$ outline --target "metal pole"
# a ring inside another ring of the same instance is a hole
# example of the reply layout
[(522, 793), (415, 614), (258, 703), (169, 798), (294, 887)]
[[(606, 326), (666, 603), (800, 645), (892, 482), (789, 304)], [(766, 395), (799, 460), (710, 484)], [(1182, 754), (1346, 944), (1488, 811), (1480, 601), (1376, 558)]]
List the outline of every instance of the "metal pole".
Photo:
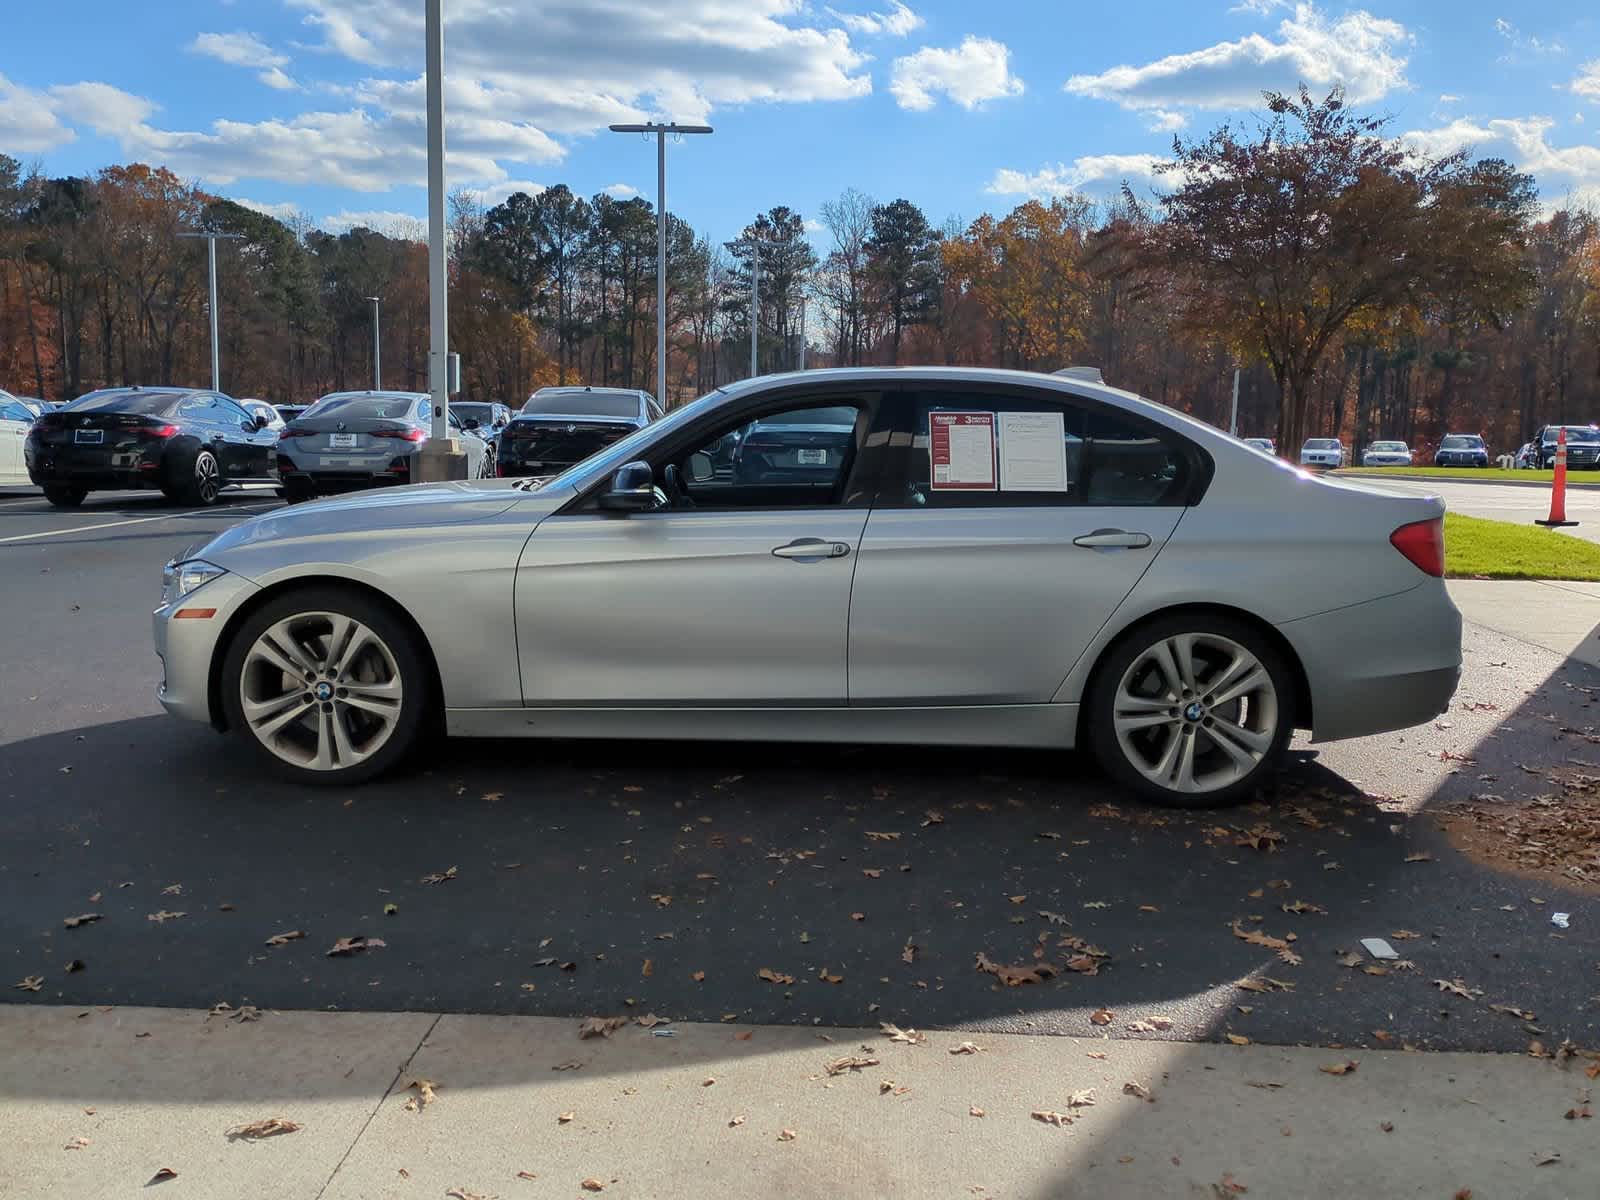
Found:
[(808, 302), (806, 297), (802, 294), (801, 301), (801, 322), (799, 356), (799, 370), (803, 372), (806, 368), (807, 334), (807, 320)]
[(212, 391), (220, 391), (220, 362), (216, 241), (215, 236), (208, 236), (209, 298), (210, 320)]
[(1240, 370), (1236, 368), (1233, 381), (1231, 410), (1229, 430), (1230, 435), (1237, 436), (1238, 409), (1240, 382)]
[(381, 297), (367, 297), (373, 306), (373, 391), (382, 391), (381, 358), (380, 314)]
[(753, 242), (751, 246), (752, 258), (752, 288), (750, 322), (750, 377), (754, 378), (759, 374), (758, 365), (759, 284), (760, 280), (759, 242)]
[(443, 42), (441, 0), (426, 0), (425, 32), (426, 48), (426, 94), (428, 137), (428, 191), (430, 336), (429, 381), (433, 404), (432, 442), (443, 447), (449, 436), (448, 411), (448, 330), (445, 201), (445, 153), (442, 88)]
[(667, 385), (666, 339), (667, 320), (666, 299), (667, 234), (665, 129), (657, 129), (658, 155), (658, 250), (656, 304), (657, 348), (657, 384), (656, 399), (664, 409), (667, 405), (666, 391)]

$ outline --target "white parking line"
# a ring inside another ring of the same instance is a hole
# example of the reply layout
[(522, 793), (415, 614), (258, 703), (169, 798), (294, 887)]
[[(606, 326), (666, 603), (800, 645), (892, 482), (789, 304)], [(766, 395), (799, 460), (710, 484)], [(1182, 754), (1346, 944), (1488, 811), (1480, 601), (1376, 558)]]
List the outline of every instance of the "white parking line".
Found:
[(220, 509), (202, 509), (98, 524), (65, 529), (45, 531), (0, 538), (0, 544), (4, 544), (60, 536), (69, 536), (91, 531), (176, 519), (189, 516), (221, 512), (266, 512), (275, 505)]

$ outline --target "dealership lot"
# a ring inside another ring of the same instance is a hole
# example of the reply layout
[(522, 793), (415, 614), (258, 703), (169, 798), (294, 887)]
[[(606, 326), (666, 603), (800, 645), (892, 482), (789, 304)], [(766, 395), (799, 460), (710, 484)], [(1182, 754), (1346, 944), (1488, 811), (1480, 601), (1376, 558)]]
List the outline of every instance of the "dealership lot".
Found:
[[(270, 492), (244, 492), (207, 511), (177, 509), (147, 495), (100, 494), (65, 514), (21, 490), (0, 496), (0, 572), (7, 581), (0, 703), (0, 993), (7, 1001), (576, 1014), (630, 1010), (701, 1019), (858, 1026), (879, 1021), (1121, 1036), (1136, 1019), (1173, 1024), (1148, 1036), (1521, 1050), (1535, 1026), (1547, 1042), (1597, 1040), (1592, 904), (1551, 884), (1490, 872), (1455, 853), (1435, 826), (1442, 806), (1470, 795), (1538, 796), (1552, 771), (1597, 766), (1590, 695), (1600, 674), (1551, 652), (1469, 624), (1465, 678), (1451, 713), (1432, 727), (1301, 752), (1277, 784), (1278, 805), (1177, 815), (1126, 800), (1080, 756), (968, 750), (591, 743), (448, 743), (403, 775), (351, 791), (304, 790), (264, 780), (232, 742), (161, 715), (148, 627), (166, 557), (277, 502)], [(974, 965), (1056, 963), (1062, 940), (1075, 937), (1110, 956), (1027, 986), (1007, 987)], [(1361, 937), (1418, 933), (1393, 944), (1416, 968), (1375, 975), (1339, 963)], [(337, 938), (366, 936), (387, 944), (354, 957), (327, 957)], [(1293, 939), (1294, 965), (1233, 932)], [(1249, 995), (1236, 982), (1254, 973), (1293, 986)], [(1483, 993), (1468, 1000), (1438, 989), (1440, 978)], [(1556, 907), (1573, 912), (1569, 934), (1549, 924)], [(68, 930), (62, 920), (92, 911), (102, 918)], [(40, 975), (38, 993), (9, 985)]]

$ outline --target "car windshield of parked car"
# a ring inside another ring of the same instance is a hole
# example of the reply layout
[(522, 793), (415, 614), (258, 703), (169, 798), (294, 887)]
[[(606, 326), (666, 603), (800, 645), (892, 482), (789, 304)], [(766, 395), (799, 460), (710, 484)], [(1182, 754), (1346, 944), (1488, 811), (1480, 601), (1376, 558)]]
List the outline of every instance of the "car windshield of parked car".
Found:
[(1395, 441), (1380, 441), (1372, 444), (1371, 448), (1374, 452), (1389, 453), (1402, 453), (1407, 451), (1406, 443)]
[(1441, 449), (1451, 450), (1472, 449), (1478, 449), (1483, 447), (1482, 439), (1476, 436), (1464, 435), (1460, 436), (1446, 436), (1441, 443)]
[(1305, 449), (1312, 450), (1334, 450), (1339, 448), (1339, 444), (1336, 440), (1330, 439), (1310, 439), (1305, 444)]
[(597, 393), (578, 390), (537, 393), (526, 402), (521, 411), (525, 415), (549, 414), (622, 418), (637, 418), (641, 405), (636, 394)]
[(483, 424), (489, 424), (493, 418), (493, 405), (488, 403), (472, 402), (459, 403), (451, 402), (450, 411), (454, 414), (458, 414), (462, 420), (476, 420)]
[(857, 409), (846, 407), (828, 407), (797, 410), (762, 418), (758, 424), (765, 426), (800, 425), (853, 427), (857, 413)]
[[(1579, 439), (1590, 441), (1600, 439), (1600, 432), (1593, 427), (1573, 426), (1565, 426), (1566, 438), (1569, 443)], [(1554, 426), (1545, 431), (1543, 441), (1547, 444), (1555, 444), (1558, 432)]]
[(108, 391), (89, 394), (67, 405), (64, 411), (77, 413), (90, 412), (116, 412), (140, 414), (158, 414), (166, 411), (184, 393), (144, 391)]
[(312, 408), (301, 414), (301, 418), (312, 417), (320, 418), (337, 416), (343, 419), (407, 419), (415, 415), (414, 411), (418, 403), (417, 397), (407, 396), (368, 396), (364, 395), (344, 396), (333, 395), (319, 400)]

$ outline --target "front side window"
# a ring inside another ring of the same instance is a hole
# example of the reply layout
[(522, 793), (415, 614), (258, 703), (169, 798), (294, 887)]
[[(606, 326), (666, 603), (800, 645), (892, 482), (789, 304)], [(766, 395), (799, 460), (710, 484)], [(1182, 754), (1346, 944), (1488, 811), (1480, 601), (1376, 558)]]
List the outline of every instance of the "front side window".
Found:
[(911, 437), (902, 482), (884, 501), (902, 506), (937, 508), (1094, 505), (1105, 506), (1183, 504), (1192, 478), (1192, 465), (1176, 438), (1140, 420), (1097, 405), (1080, 404), (1071, 398), (1025, 394), (948, 391), (917, 394), (908, 407)]
[(0, 419), (27, 422), (31, 423), (34, 418), (32, 412), (19, 403), (12, 401), (0, 401)]
[(661, 475), (673, 508), (764, 509), (826, 506), (840, 504), (857, 455), (863, 424), (863, 407), (855, 404), (820, 406), (802, 404), (727, 428), (665, 465)]

